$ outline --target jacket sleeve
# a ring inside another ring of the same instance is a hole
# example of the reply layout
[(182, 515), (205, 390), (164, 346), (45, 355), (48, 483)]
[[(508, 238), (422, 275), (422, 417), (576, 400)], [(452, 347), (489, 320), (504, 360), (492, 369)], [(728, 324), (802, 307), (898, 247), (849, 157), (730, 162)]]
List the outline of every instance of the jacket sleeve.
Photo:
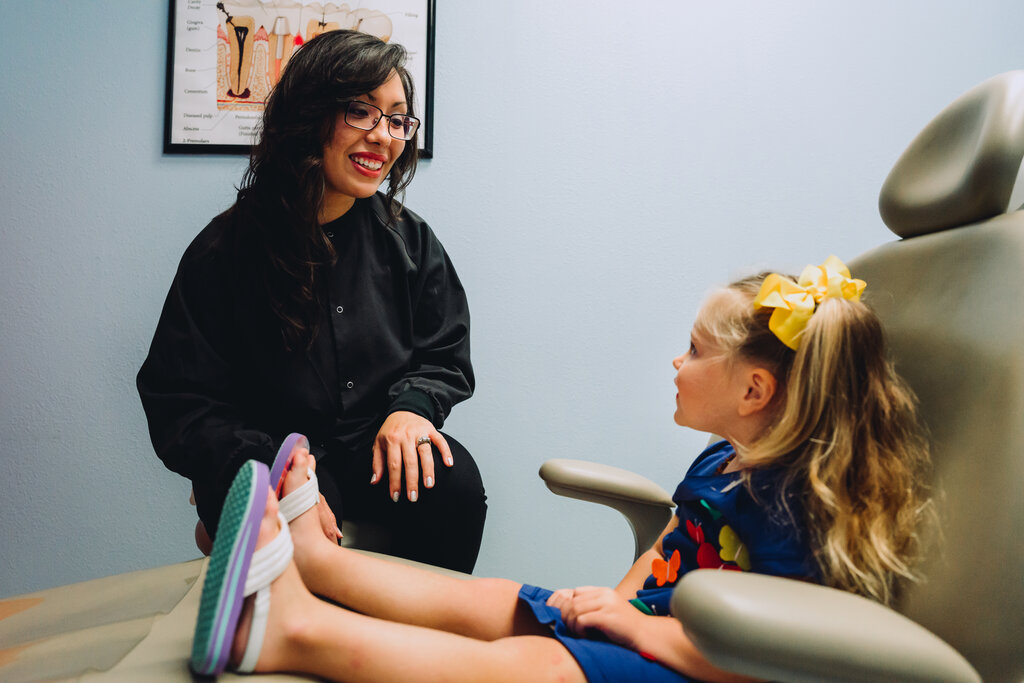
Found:
[(389, 388), (388, 395), (391, 402), (388, 413), (406, 409), (429, 418), (439, 430), (455, 403), (469, 398), (473, 393), (475, 382), (470, 356), (470, 317), (466, 294), (450, 259), (440, 242), (426, 224), (420, 221), (419, 253), (414, 256), (420, 266), (412, 284), (413, 324), (413, 355), (409, 370)]
[(157, 454), (168, 468), (192, 480), (199, 514), (212, 534), (227, 490), (236, 472), (247, 459), (256, 459), (270, 463), (276, 450), (272, 438), (246, 421), (238, 373), (230, 363), (235, 354), (230, 291), (210, 259), (192, 255), (194, 244), (183, 258), (170, 288), (147, 356), (137, 376), (137, 386), (147, 418), (152, 442)]

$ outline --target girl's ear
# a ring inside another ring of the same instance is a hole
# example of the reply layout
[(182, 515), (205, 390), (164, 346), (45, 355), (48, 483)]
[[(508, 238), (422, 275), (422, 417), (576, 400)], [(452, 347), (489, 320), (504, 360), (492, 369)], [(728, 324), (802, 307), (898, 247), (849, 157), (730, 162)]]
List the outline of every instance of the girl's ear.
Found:
[(746, 391), (740, 401), (739, 414), (745, 417), (765, 409), (770, 403), (777, 389), (777, 380), (771, 372), (764, 368), (755, 366), (747, 371), (746, 382)]

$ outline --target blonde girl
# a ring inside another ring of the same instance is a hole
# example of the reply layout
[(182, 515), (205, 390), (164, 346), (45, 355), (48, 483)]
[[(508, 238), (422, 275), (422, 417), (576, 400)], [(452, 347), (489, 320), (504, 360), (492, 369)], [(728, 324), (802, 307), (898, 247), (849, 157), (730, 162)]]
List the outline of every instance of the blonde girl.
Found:
[(192, 660), (197, 673), (217, 673), (229, 665), (240, 670), (300, 672), (340, 681), (424, 680), (495, 681), (729, 681), (746, 679), (716, 668), (698, 652), (666, 608), (674, 583), (695, 568), (761, 572), (823, 583), (888, 602), (900, 580), (912, 578), (918, 523), (927, 506), (919, 472), (927, 463), (927, 449), (917, 427), (913, 399), (887, 361), (880, 322), (860, 298), (864, 285), (833, 257), (795, 280), (775, 274), (744, 279), (712, 294), (698, 314), (688, 351), (675, 359), (676, 423), (723, 437), (698, 456), (675, 492), (676, 514), (652, 548), (639, 558), (615, 589), (590, 587), (550, 591), (501, 579), (458, 579), (369, 557), (327, 542), (315, 514), (316, 496), (315, 462), (301, 436), (286, 440), (272, 474), (265, 465), (249, 462), (232, 485), (204, 586)]

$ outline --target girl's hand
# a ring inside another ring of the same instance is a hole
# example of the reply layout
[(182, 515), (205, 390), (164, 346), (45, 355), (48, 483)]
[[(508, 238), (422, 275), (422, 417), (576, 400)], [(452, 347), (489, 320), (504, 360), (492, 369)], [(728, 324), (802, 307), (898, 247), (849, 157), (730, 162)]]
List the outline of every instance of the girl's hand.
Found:
[(559, 609), (562, 613), (564, 621), (566, 612), (572, 601), (575, 591), (572, 589), (558, 589), (551, 594), (546, 602), (547, 605)]
[(640, 653), (669, 668), (699, 680), (739, 683), (753, 683), (754, 679), (724, 671), (711, 664), (690, 641), (679, 621), (670, 616), (653, 616), (645, 614), (631, 605), (627, 599), (611, 588), (582, 587), (555, 591), (548, 599), (547, 604), (559, 608), (564, 622), (571, 632), (583, 636), (595, 631), (601, 632), (611, 641)]
[[(397, 411), (387, 416), (375, 439), (373, 447), (371, 484), (375, 484), (382, 480), (385, 464), (387, 468), (391, 498), (395, 502), (399, 501), (403, 470), (407, 497), (412, 503), (417, 500), (421, 471), (423, 483), (426, 488), (432, 488), (435, 481), (432, 445), (437, 447), (446, 466), (452, 467), (453, 457), (446, 441), (429, 420), (411, 412)], [(429, 442), (418, 443), (422, 436), (428, 438)]]
[(632, 649), (637, 649), (637, 637), (646, 616), (611, 588), (597, 587), (581, 587), (573, 591), (567, 608), (562, 608), (563, 619), (570, 631), (583, 637), (590, 630), (600, 631), (612, 641)]

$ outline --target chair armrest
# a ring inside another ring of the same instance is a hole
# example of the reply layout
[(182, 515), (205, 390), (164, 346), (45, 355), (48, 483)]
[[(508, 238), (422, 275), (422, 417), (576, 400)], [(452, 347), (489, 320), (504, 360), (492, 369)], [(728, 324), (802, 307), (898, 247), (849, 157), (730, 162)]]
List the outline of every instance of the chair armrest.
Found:
[(980, 683), (981, 677), (959, 653), (925, 628), (879, 603), (845, 592), (804, 582), (755, 574), (698, 569), (685, 575), (672, 595), (672, 612), (693, 642), (709, 661), (725, 670), (766, 679), (792, 681), (943, 681)]
[(614, 508), (624, 515), (633, 532), (635, 544), (635, 559), (649, 549), (670, 520), (675, 505), (670, 495), (662, 488), (644, 477), (620, 468), (580, 460), (554, 459), (543, 463), (539, 473), (549, 489), (558, 495), (601, 504)]

